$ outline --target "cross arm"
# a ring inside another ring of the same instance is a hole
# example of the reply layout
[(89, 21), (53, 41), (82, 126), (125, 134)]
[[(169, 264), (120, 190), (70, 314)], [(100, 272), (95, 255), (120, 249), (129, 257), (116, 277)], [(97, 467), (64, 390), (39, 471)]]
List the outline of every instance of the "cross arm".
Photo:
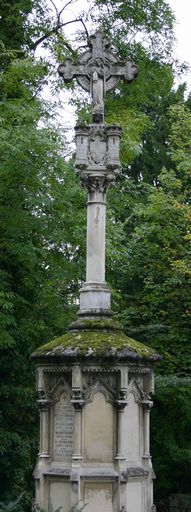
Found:
[(86, 76), (86, 72), (84, 64), (80, 64), (75, 65), (70, 58), (66, 58), (63, 63), (60, 64), (58, 68), (58, 72), (59, 74), (63, 79), (65, 83), (71, 82), (73, 78), (76, 78), (80, 76)]
[[(110, 76), (106, 77), (106, 91), (111, 90), (116, 84), (120, 78), (124, 79), (125, 81), (129, 83), (133, 81), (134, 79), (138, 74), (138, 68), (133, 62), (129, 61), (128, 61), (124, 64), (116, 63), (112, 63), (110, 69)], [(112, 79), (113, 76), (113, 81)]]

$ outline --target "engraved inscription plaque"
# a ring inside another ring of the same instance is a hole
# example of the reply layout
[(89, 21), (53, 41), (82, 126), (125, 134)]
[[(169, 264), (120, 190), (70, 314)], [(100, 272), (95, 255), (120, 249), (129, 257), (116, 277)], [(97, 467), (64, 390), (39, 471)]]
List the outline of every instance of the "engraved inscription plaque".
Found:
[(55, 404), (54, 425), (54, 458), (58, 460), (64, 459), (68, 459), (72, 458), (73, 439), (74, 423), (74, 408), (70, 402), (70, 398), (68, 393), (64, 392), (60, 396), (59, 401)]

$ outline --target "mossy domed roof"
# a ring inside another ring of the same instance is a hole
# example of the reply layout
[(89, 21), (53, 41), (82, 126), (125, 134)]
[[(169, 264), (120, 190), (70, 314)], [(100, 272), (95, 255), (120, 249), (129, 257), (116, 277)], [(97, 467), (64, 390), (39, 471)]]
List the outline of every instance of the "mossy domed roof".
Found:
[(103, 360), (114, 359), (140, 360), (155, 361), (161, 358), (154, 349), (129, 337), (123, 332), (122, 327), (111, 319), (103, 320), (89, 318), (91, 319), (79, 319), (71, 325), (67, 333), (50, 341), (46, 344), (41, 346), (32, 354), (31, 358), (39, 361), (46, 360), (46, 362), (58, 360), (63, 362), (67, 360), (83, 359), (90, 360), (100, 358)]

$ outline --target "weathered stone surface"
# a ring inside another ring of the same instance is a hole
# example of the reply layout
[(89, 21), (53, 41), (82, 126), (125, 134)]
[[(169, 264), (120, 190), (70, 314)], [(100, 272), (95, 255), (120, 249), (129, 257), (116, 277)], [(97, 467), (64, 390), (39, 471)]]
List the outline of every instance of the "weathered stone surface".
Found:
[(118, 83), (120, 78), (121, 78), (130, 83), (138, 75), (138, 68), (133, 62), (128, 61), (124, 64), (119, 63), (117, 57), (109, 49), (109, 41), (102, 35), (100, 31), (97, 31), (94, 35), (89, 38), (88, 42), (89, 46), (89, 50), (82, 54), (79, 60), (78, 64), (74, 64), (70, 58), (66, 58), (64, 62), (58, 66), (58, 74), (63, 78), (66, 83), (70, 82), (74, 78), (76, 78), (80, 86), (85, 90), (91, 93), (92, 98), (93, 114), (94, 122), (98, 122), (103, 121), (104, 113), (104, 96), (106, 92), (112, 90)]
[(71, 486), (69, 480), (67, 483), (66, 481), (50, 480), (50, 487), (49, 491), (51, 498), (52, 507), (54, 511), (55, 511), (64, 504), (64, 512), (69, 512), (69, 511), (71, 507)]
[(83, 490), (83, 494), (84, 502), (87, 503), (87, 512), (96, 512), (100, 511), (109, 512), (113, 512), (113, 496), (114, 492), (112, 483), (104, 482), (84, 482)]
[[(102, 124), (98, 125), (95, 124), (91, 125), (77, 125), (75, 129), (76, 139), (76, 153), (75, 168), (80, 177), (83, 184), (90, 190), (95, 190), (96, 186), (99, 190), (101, 186), (106, 190), (109, 184), (114, 182), (116, 175), (120, 172), (121, 166), (119, 156), (119, 145), (121, 133), (121, 130), (119, 126), (115, 125), (106, 126)], [(96, 182), (100, 179), (100, 183)]]
[(86, 405), (84, 413), (84, 461), (88, 463), (112, 463), (114, 456), (114, 417), (112, 404), (107, 401), (103, 393), (99, 392), (94, 394), (93, 399)]
[(86, 281), (80, 291), (80, 314), (110, 314), (110, 291), (105, 280), (105, 236), (106, 202), (106, 193), (107, 189), (114, 181), (120, 169), (119, 150), (120, 135), (121, 131), (119, 127), (114, 125), (107, 127), (102, 124), (98, 125), (94, 124), (89, 126), (76, 126), (76, 155), (75, 168), (80, 177), (82, 184), (86, 187), (88, 192), (87, 211), (86, 276)]
[(59, 401), (55, 404), (54, 415), (54, 460), (72, 459), (73, 449), (73, 443), (74, 421), (74, 409), (70, 401), (69, 395), (63, 392), (60, 396)]
[(156, 353), (154, 349), (128, 337), (121, 331), (112, 331), (102, 329), (92, 331), (87, 329), (84, 331), (70, 331), (66, 334), (38, 348), (32, 355), (33, 359), (51, 358), (74, 359), (82, 357), (83, 358), (94, 359), (101, 356), (105, 359), (120, 359), (139, 360), (144, 359), (152, 361), (156, 361), (160, 359), (160, 356)]
[[(135, 502), (140, 512), (148, 512), (152, 506), (150, 488), (153, 477), (153, 473), (149, 451), (149, 446), (145, 458), (145, 440), (148, 434), (148, 422), (143, 423), (145, 403), (152, 404), (150, 394), (153, 390), (152, 367), (152, 360), (123, 360), (116, 358), (105, 360), (103, 356), (99, 358), (79, 358), (67, 360), (59, 358), (55, 361), (44, 358), (38, 369), (38, 390), (46, 405), (42, 410), (42, 415), (46, 414), (45, 419), (50, 451), (48, 461), (40, 451), (35, 477), (40, 484), (37, 488), (37, 502), (46, 504), (49, 496), (53, 497), (54, 504), (59, 507), (61, 498), (65, 509), (69, 504), (76, 503), (79, 497), (83, 500), (88, 497), (92, 499), (89, 510), (103, 499), (103, 504), (99, 506), (101, 512), (105, 512), (105, 508), (112, 506), (112, 512), (119, 512), (117, 501), (121, 500), (121, 508), (125, 507), (130, 512), (134, 512), (133, 503), (133, 492), (137, 493)], [(78, 319), (69, 334), (94, 334), (93, 327), (93, 319), (84, 319)], [(120, 326), (111, 319), (106, 319), (105, 324), (105, 334), (110, 336), (112, 331), (119, 335), (121, 331)], [(69, 447), (71, 451), (71, 427), (73, 415), (73, 403), (74, 409), (73, 454), (68, 453), (68, 426), (70, 440)], [(103, 335), (103, 329), (97, 329), (97, 333)], [(55, 444), (55, 428), (58, 438)], [(89, 328), (82, 330), (83, 323)], [(49, 416), (46, 415), (49, 402)], [(45, 493), (41, 496), (39, 489)], [(102, 328), (104, 323), (102, 319)]]

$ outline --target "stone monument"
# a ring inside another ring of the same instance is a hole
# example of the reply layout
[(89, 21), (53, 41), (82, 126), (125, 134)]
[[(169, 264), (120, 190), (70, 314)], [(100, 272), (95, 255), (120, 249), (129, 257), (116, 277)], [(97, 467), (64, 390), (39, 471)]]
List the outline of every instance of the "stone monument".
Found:
[(121, 326), (112, 319), (110, 303), (110, 291), (105, 280), (105, 231), (106, 191), (120, 171), (119, 151), (120, 129), (117, 125), (105, 126), (104, 121), (104, 95), (116, 86), (121, 77), (130, 83), (137, 74), (137, 67), (131, 62), (119, 63), (117, 57), (110, 51), (107, 39), (98, 31), (89, 41), (89, 49), (81, 56), (78, 64), (74, 65), (70, 59), (66, 59), (58, 68), (59, 75), (67, 82), (75, 78), (82, 88), (90, 92), (92, 99), (93, 121), (91, 125), (77, 125), (76, 130), (76, 155), (75, 168), (88, 192), (87, 211), (87, 242), (86, 281), (80, 291), (80, 306), (77, 320), (70, 326), (67, 333), (40, 347), (31, 355), (37, 364), (37, 385), (39, 397), (40, 419), (40, 450), (34, 475), (36, 480), (36, 504), (46, 509), (50, 498), (54, 509), (62, 505), (64, 512), (68, 512), (72, 506), (86, 504), (86, 512), (153, 512), (153, 473), (149, 444), (150, 428), (149, 424), (150, 410), (152, 406), (151, 394), (153, 390), (153, 363), (161, 357), (152, 349), (124, 334)]

